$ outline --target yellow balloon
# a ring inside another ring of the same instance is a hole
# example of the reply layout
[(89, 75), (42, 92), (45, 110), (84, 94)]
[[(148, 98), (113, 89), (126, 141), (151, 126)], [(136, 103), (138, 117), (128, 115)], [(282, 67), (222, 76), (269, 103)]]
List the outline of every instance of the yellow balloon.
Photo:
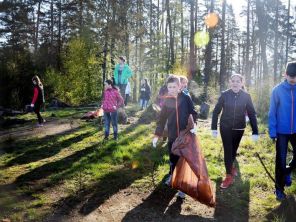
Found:
[(197, 47), (201, 47), (205, 46), (209, 43), (210, 37), (209, 38), (209, 33), (204, 31), (198, 31), (197, 33), (196, 31), (194, 38), (194, 42)]

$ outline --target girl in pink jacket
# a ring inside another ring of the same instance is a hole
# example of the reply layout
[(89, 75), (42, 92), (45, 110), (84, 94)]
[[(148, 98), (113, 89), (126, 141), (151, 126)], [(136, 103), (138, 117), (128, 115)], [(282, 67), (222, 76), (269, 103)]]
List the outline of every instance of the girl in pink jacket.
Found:
[(105, 83), (105, 88), (103, 96), (102, 107), (104, 111), (104, 120), (105, 134), (105, 138), (103, 139), (107, 140), (109, 136), (110, 128), (110, 121), (112, 124), (113, 128), (114, 140), (117, 141), (118, 133), (118, 124), (117, 109), (122, 106), (123, 106), (124, 102), (124, 101), (117, 88), (116, 88), (111, 80), (106, 80)]

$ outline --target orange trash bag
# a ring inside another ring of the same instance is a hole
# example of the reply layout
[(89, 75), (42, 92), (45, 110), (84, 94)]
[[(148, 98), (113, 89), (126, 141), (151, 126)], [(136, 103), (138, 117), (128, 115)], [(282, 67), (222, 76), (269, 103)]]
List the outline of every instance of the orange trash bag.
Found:
[(178, 137), (173, 144), (172, 148), (172, 152), (176, 155), (180, 156), (177, 164), (174, 170), (172, 180), (172, 187), (176, 189), (180, 190), (193, 198), (198, 201), (211, 207), (215, 207), (215, 195), (212, 188), (211, 182), (208, 176), (208, 173), (206, 163), (201, 151), (200, 145), (197, 136), (189, 131), (194, 127), (194, 122), (192, 116), (190, 115), (186, 129), (181, 131)]

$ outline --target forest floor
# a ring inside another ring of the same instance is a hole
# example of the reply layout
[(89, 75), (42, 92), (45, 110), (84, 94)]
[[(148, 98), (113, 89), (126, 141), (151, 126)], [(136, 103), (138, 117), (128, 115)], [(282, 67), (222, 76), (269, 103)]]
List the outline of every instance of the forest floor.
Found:
[(274, 186), (272, 182), (267, 176), (255, 153), (259, 153), (273, 175), (275, 150), (274, 146), (265, 133), (266, 125), (260, 125), (261, 138), (258, 143), (253, 143), (250, 139), (250, 128), (247, 129), (240, 146), (236, 164), (239, 170), (239, 174), (233, 186), (224, 191), (219, 188), (224, 172), (223, 156), (221, 139), (214, 140), (210, 134), (210, 121), (198, 121), (198, 135), (207, 164), (209, 173), (216, 196), (217, 206), (213, 208), (208, 207), (194, 200), (188, 196), (182, 201), (176, 197), (176, 190), (169, 188), (163, 184), (168, 171), (168, 159), (166, 143), (160, 143), (156, 149), (151, 148), (151, 140), (155, 125), (154, 121), (148, 124), (142, 124), (139, 118), (149, 115), (149, 111), (141, 111), (135, 105), (127, 106), (127, 112), (130, 117), (130, 124), (120, 126), (120, 135), (117, 143), (111, 139), (103, 144), (103, 129), (100, 120), (85, 121), (80, 119), (81, 115), (90, 110), (85, 108), (71, 108), (56, 110), (48, 110), (43, 113), (47, 121), (43, 127), (37, 128), (34, 114), (11, 117), (25, 120), (24, 125), (14, 125), (5, 129), (0, 129), (0, 221), (143, 221), (296, 221), (296, 182), (287, 191), (288, 198), (281, 202), (276, 201), (273, 192)]

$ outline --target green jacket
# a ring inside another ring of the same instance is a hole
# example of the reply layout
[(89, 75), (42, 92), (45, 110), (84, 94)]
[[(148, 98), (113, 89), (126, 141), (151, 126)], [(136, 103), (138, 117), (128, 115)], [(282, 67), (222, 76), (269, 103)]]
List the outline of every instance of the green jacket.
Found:
[(126, 63), (124, 66), (124, 68), (121, 75), (121, 79), (119, 81), (118, 77), (119, 65), (118, 63), (115, 67), (114, 71), (114, 75), (115, 83), (116, 85), (121, 84), (127, 84), (128, 80), (128, 78), (132, 77), (133, 74), (130, 68)]

